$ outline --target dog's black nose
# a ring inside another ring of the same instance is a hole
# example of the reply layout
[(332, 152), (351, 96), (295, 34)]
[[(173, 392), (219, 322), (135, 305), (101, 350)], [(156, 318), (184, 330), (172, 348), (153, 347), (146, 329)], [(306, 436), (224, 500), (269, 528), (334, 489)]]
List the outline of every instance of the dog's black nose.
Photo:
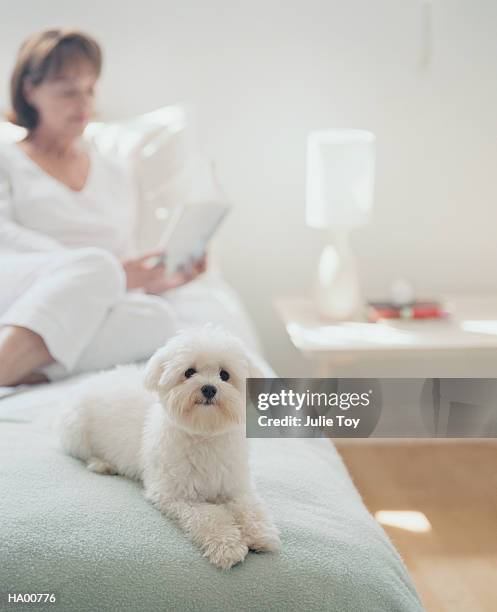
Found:
[(217, 390), (215, 386), (211, 385), (205, 385), (201, 387), (201, 391), (204, 397), (209, 400), (213, 398), (216, 394)]

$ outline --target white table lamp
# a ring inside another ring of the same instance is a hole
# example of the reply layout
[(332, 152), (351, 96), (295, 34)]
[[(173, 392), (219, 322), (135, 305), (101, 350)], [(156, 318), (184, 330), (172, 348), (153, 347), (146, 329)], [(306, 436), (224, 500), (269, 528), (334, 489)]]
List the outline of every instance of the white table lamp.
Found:
[(358, 315), (361, 308), (361, 299), (355, 261), (349, 245), (348, 236), (352, 228), (366, 224), (370, 217), (374, 196), (375, 134), (361, 130), (340, 129), (336, 130), (314, 131), (309, 134), (307, 153), (306, 221), (310, 227), (329, 230), (331, 242), (323, 250), (319, 265), (316, 293), (317, 309), (322, 316), (334, 320), (344, 320)]

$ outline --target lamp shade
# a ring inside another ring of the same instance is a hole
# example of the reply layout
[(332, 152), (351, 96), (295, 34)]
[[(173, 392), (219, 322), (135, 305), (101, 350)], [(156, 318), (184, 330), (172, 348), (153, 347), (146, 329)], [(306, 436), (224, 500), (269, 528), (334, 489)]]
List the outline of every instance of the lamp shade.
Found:
[(306, 225), (317, 228), (349, 228), (362, 225), (368, 222), (373, 204), (374, 196), (375, 146), (375, 135), (369, 131), (350, 129), (314, 131), (309, 134), (307, 148), (306, 207)]

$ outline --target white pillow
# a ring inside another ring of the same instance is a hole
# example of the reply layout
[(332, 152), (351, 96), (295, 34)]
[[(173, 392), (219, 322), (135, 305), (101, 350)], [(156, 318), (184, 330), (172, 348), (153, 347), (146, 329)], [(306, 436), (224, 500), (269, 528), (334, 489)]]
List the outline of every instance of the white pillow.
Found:
[[(192, 180), (192, 171), (193, 147), (188, 137), (186, 115), (182, 106), (169, 106), (125, 120), (108, 122), (91, 122), (85, 132), (85, 139), (93, 143), (100, 152), (132, 167), (135, 173), (138, 184), (140, 201), (139, 206), (139, 245), (141, 249), (152, 248), (156, 244), (162, 232), (170, 210), (176, 203), (185, 197)], [(20, 140), (27, 134), (25, 129), (7, 122), (0, 122), (0, 142), (15, 142)]]
[(143, 196), (146, 200), (156, 199), (163, 191), (168, 180), (177, 176), (182, 170), (187, 155), (185, 134), (186, 118), (184, 110), (178, 106), (162, 108), (127, 120), (111, 122), (94, 122), (89, 124), (85, 132), (85, 138), (94, 142), (98, 149), (104, 154), (133, 162), (138, 177), (141, 183)]

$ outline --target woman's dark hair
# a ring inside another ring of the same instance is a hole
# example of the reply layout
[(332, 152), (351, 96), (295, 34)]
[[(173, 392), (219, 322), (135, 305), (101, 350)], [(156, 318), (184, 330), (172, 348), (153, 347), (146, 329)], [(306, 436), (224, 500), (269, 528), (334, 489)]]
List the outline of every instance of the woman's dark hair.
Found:
[(38, 114), (35, 108), (27, 102), (24, 91), (24, 85), (26, 78), (34, 85), (38, 85), (47, 78), (57, 77), (68, 65), (72, 65), (83, 60), (88, 62), (99, 77), (102, 63), (102, 53), (99, 44), (91, 37), (81, 32), (74, 30), (50, 29), (30, 36), (21, 46), (11, 78), (10, 90), (12, 110), (7, 116), (10, 121), (31, 130), (36, 127), (38, 120)]

